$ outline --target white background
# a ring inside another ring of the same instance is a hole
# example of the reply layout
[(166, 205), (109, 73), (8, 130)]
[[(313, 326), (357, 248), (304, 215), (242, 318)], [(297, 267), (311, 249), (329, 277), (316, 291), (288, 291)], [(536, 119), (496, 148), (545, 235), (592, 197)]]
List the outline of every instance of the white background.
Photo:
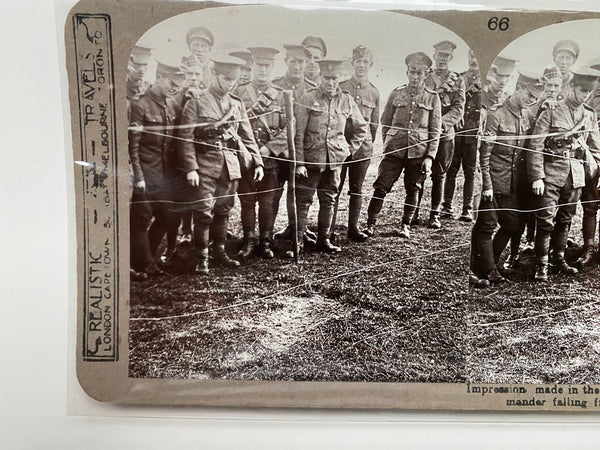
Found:
[[(67, 198), (72, 196), (71, 167), (66, 164), (54, 10), (52, 2), (40, 0), (3, 1), (0, 6), (0, 41), (2, 48), (2, 80), (0, 192), (0, 279), (2, 364), (0, 368), (0, 449), (177, 449), (181, 448), (284, 449), (342, 448), (348, 449), (393, 448), (493, 449), (500, 448), (598, 448), (600, 416), (521, 415), (318, 412), (276, 412), (208, 410), (161, 410), (161, 414), (173, 417), (186, 414), (205, 418), (138, 418), (134, 416), (153, 414), (153, 410), (117, 409), (120, 414), (133, 416), (128, 418), (105, 416), (116, 412), (113, 408), (96, 408), (96, 416), (68, 416), (67, 411), (67, 355), (69, 350), (67, 339), (69, 297), (74, 295), (74, 279), (69, 280), (69, 257), (73, 255), (72, 217), (68, 217)], [(518, 6), (573, 7), (574, 2), (520, 1)], [(79, 395), (76, 387), (70, 393), (72, 403), (95, 403)], [(591, 0), (574, 4), (581, 9), (600, 8)], [(479, 0), (479, 4), (500, 6), (501, 2)]]

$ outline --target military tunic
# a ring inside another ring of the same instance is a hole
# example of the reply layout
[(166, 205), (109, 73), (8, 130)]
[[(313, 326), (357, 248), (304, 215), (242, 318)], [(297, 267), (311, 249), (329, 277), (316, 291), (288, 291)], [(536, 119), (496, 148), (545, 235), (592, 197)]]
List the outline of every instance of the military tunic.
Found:
[(386, 103), (381, 119), (384, 157), (379, 166), (377, 178), (374, 183), (374, 193), (368, 208), (368, 224), (374, 226), (383, 205), (383, 200), (404, 170), (404, 185), (407, 193), (405, 201), (403, 223), (410, 224), (418, 199), (418, 195), (424, 180), (424, 175), (421, 171), (421, 167), (424, 157), (435, 159), (438, 149), (442, 125), (441, 120), (441, 104), (440, 99), (436, 92), (423, 86), (416, 91), (405, 85), (397, 88), (391, 93)]
[(367, 125), (356, 103), (348, 93), (339, 90), (331, 97), (320, 87), (308, 92), (302, 97), (296, 100), (294, 107), (294, 113), (296, 120), (296, 132), (295, 136), (296, 158), (298, 166), (306, 166), (308, 177), (299, 179), (296, 195), (298, 214), (298, 228), (302, 233), (306, 226), (306, 217), (316, 191), (320, 202), (319, 219), (319, 235), (323, 238), (328, 238), (332, 219), (334, 204), (340, 181), (341, 164), (351, 155), (359, 150), (367, 134)]

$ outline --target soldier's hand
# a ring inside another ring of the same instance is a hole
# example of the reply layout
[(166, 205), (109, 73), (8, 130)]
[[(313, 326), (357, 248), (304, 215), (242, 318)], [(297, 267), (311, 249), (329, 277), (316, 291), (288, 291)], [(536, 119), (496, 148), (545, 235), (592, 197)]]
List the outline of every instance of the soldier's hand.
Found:
[(196, 187), (199, 186), (199, 177), (198, 173), (194, 170), (195, 171), (191, 171), (186, 174), (186, 179), (189, 185)]
[(138, 193), (144, 193), (146, 188), (145, 182), (143, 179), (142, 181), (138, 181), (134, 183), (134, 191)]
[(491, 201), (493, 198), (493, 189), (486, 189), (488, 190), (483, 190), (481, 194), (482, 200), (487, 201)]
[(305, 178), (308, 176), (306, 167), (304, 166), (297, 166), (296, 169), (296, 176)]
[(421, 166), (421, 173), (427, 174), (431, 172), (432, 165), (433, 161), (433, 158), (426, 156), (423, 160)]
[(545, 185), (543, 179), (538, 179), (540, 180), (535, 180), (532, 184), (532, 190), (533, 194), (539, 196), (543, 195), (545, 187)]
[(262, 166), (256, 166), (254, 170), (254, 181), (258, 181), (257, 182), (262, 180), (264, 176), (264, 170)]

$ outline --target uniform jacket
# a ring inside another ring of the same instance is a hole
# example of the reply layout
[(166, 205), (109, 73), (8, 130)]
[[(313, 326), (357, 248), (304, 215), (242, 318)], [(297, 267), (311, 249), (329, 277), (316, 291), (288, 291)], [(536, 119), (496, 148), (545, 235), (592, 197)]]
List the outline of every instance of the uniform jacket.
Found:
[(379, 105), (380, 97), (379, 92), (375, 86), (369, 82), (360, 82), (353, 77), (341, 83), (340, 84), (340, 89), (350, 94), (353, 98), (358, 106), (361, 113), (367, 124), (369, 130), (361, 147), (353, 156), (354, 159), (361, 159), (371, 157), (373, 153), (373, 145), (377, 132), (379, 121)]
[(454, 138), (455, 134), (455, 127), (463, 117), (465, 106), (465, 83), (462, 77), (457, 73), (453, 71), (448, 71), (442, 74), (434, 72), (428, 75), (425, 81), (425, 85), (432, 90), (436, 91), (440, 97), (442, 114), (442, 129), (443, 133), (442, 140), (450, 140)]
[(263, 157), (265, 167), (272, 168), (278, 166), (278, 160), (268, 157), (289, 158), (288, 148), (285, 109), (283, 99), (283, 89), (271, 84), (261, 90), (252, 82), (240, 86), (237, 90), (237, 94), (243, 101), (253, 130), (255, 139)]
[(292, 90), (294, 99), (297, 99), (303, 96), (309, 90), (315, 89), (314, 87), (307, 83), (304, 77), (299, 81), (292, 79), (287, 72), (284, 76), (277, 78), (273, 79), (272, 83), (277, 86), (285, 90)]
[[(296, 122), (296, 132), (295, 136), (296, 158), (300, 166), (303, 162), (318, 163), (308, 165), (306, 169), (323, 171), (330, 164), (334, 165), (344, 162), (347, 157), (359, 150), (367, 133), (367, 125), (356, 103), (349, 94), (339, 89), (331, 98), (319, 87), (310, 91), (295, 102), (294, 111)], [(345, 130), (349, 130), (349, 139), (347, 140), (345, 134)]]
[[(530, 143), (531, 152), (527, 156), (528, 177), (530, 182), (543, 179), (545, 183), (563, 187), (567, 181), (569, 173), (571, 174), (574, 188), (585, 186), (586, 174), (591, 177), (596, 175), (597, 168), (593, 161), (600, 161), (598, 149), (600, 149), (600, 135), (598, 131), (597, 116), (594, 110), (586, 105), (572, 106), (568, 99), (559, 103), (554, 110), (544, 110), (539, 116), (533, 131), (533, 136)], [(567, 132), (572, 130), (584, 118), (583, 129), (593, 131), (586, 131), (580, 134), (581, 140), (590, 146), (584, 157), (589, 163), (584, 165), (583, 160), (569, 157), (546, 157), (540, 152), (549, 152), (545, 147), (545, 134), (555, 132)]]
[(481, 79), (479, 71), (467, 71), (461, 74), (466, 86), (465, 91), (465, 107), (462, 126), (455, 128), (458, 130), (472, 130), (460, 134), (463, 135), (464, 142), (470, 142), (472, 143), (477, 141), (477, 133), (479, 126), (482, 96)]
[(156, 192), (164, 189), (172, 167), (169, 155), (172, 142), (173, 128), (168, 128), (175, 124), (176, 116), (175, 106), (171, 99), (160, 99), (150, 90), (132, 103), (130, 114), (130, 127), (128, 136), (129, 144), (129, 154), (134, 176), (134, 182), (145, 181), (147, 190)]
[(381, 117), (382, 131), (382, 136), (384, 144), (384, 153), (393, 152), (393, 156), (403, 159), (421, 158), (428, 156), (435, 158), (437, 152), (442, 126), (440, 98), (436, 92), (426, 87), (414, 92), (406, 85), (397, 88), (390, 94)]
[(493, 189), (494, 194), (513, 195), (517, 193), (517, 188), (520, 183), (519, 176), (520, 169), (524, 163), (524, 150), (515, 147), (523, 147), (530, 126), (527, 115), (518, 109), (510, 97), (501, 106), (488, 112), (485, 132), (480, 149), (480, 165), (482, 174), (483, 190)]
[[(228, 93), (220, 96), (215, 86), (211, 85), (208, 90), (202, 92), (198, 99), (190, 99), (186, 104), (182, 113), (181, 125), (197, 124), (221, 120), (232, 106), (232, 115), (227, 126), (229, 130), (222, 138), (211, 139), (204, 141), (194, 142), (194, 127), (183, 128), (179, 130), (180, 138), (177, 159), (177, 168), (186, 173), (196, 170), (202, 176), (218, 179), (225, 165), (227, 169), (230, 181), (241, 178), (241, 169), (238, 158), (238, 152), (249, 151), (252, 155), (255, 166), (262, 166), (263, 164), (244, 105), (240, 98)], [(238, 141), (235, 136), (240, 136)]]

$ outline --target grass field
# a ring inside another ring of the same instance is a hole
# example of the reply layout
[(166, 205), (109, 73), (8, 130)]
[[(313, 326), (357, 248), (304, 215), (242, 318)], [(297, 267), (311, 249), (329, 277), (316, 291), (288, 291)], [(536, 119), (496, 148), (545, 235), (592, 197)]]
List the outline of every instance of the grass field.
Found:
[[(377, 236), (360, 245), (345, 240), (347, 198), (342, 198), (337, 229), (344, 252), (335, 256), (307, 252), (298, 265), (283, 259), (268, 261), (256, 259), (237, 270), (213, 269), (209, 278), (181, 274), (157, 280), (131, 284), (130, 377), (163, 378), (418, 382), (600, 382), (599, 304), (590, 304), (598, 299), (598, 268), (572, 280), (555, 274), (547, 285), (534, 284), (527, 279), (534, 263), (526, 256), (517, 278), (501, 286), (469, 292), (467, 283), (470, 224), (446, 220), (441, 231), (415, 227), (410, 241), (401, 240), (394, 232), (400, 221), (403, 186), (399, 182), (383, 208)], [(377, 169), (378, 159), (371, 166), (365, 186), (368, 195)], [(239, 211), (237, 206), (230, 222), (239, 237)], [(311, 208), (311, 223), (316, 224), (316, 207)], [(228, 244), (233, 251), (239, 242), (233, 241)], [(283, 226), (284, 219), (279, 217), (277, 226)], [(427, 193), (423, 205), (430, 204)], [(363, 208), (363, 224), (368, 197)]]

